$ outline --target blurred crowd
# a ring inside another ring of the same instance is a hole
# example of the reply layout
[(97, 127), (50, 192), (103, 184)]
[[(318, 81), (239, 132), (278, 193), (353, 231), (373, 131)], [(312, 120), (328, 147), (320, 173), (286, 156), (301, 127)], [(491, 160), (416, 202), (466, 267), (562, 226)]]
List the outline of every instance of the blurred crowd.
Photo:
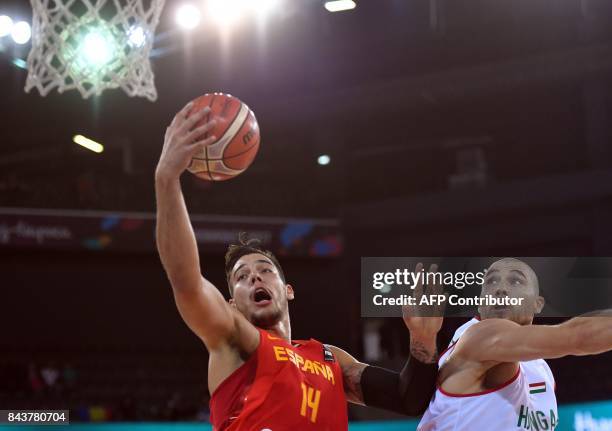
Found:
[[(101, 370), (97, 368), (101, 363), (85, 363), (81, 361), (81, 369), (68, 362), (60, 363), (55, 361), (23, 363), (5, 360), (0, 365), (0, 375), (2, 382), (0, 389), (0, 404), (4, 408), (27, 409), (70, 409), (71, 421), (85, 422), (114, 421), (195, 421), (205, 422), (209, 421), (208, 395), (201, 379), (194, 378), (195, 384), (185, 384), (184, 379), (177, 372), (172, 378), (176, 379), (175, 384), (162, 385), (160, 380), (166, 380), (168, 376), (151, 377), (157, 370), (138, 367), (121, 370), (113, 369)], [(111, 359), (101, 362), (110, 365)], [(129, 374), (132, 378), (124, 378)]]

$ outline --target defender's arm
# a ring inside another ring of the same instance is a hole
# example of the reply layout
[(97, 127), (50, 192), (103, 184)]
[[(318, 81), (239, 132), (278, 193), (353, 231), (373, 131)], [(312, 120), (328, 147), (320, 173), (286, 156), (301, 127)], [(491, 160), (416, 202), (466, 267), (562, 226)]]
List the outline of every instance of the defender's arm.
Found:
[(550, 359), (570, 355), (585, 355), (601, 353), (612, 349), (612, 310), (599, 312), (599, 317), (576, 317), (558, 325), (532, 325), (522, 326), (514, 322), (503, 319), (487, 319), (468, 329), (458, 344), (455, 353), (468, 359), (480, 361), (505, 362), (527, 361), (537, 359)]

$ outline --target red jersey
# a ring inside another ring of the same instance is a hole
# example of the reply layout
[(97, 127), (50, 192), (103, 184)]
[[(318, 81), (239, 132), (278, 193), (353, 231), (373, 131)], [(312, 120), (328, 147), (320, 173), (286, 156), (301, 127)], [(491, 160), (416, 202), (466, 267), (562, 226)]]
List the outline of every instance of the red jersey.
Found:
[(288, 342), (260, 329), (260, 341), (256, 350), (246, 362), (222, 382), (212, 395), (210, 402), (211, 420), (214, 431), (281, 431), (285, 430), (298, 431), (308, 430), (327, 431), (344, 431), (348, 430), (347, 403), (343, 385), (343, 374), (334, 354), (317, 340)]

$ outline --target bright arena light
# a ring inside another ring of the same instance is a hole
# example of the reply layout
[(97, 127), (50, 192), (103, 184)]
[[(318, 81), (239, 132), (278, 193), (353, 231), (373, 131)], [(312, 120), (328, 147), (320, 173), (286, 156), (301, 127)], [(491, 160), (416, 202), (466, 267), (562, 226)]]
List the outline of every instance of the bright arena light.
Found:
[(350, 10), (356, 8), (356, 3), (352, 0), (336, 0), (334, 1), (327, 1), (324, 6), (330, 12), (336, 12)]
[(198, 8), (191, 4), (185, 4), (177, 9), (176, 16), (176, 22), (183, 28), (189, 30), (195, 28), (199, 24), (201, 16), (200, 11)]
[(16, 58), (12, 60), (12, 63), (17, 67), (22, 69), (27, 70), (27, 62), (24, 60), (20, 58)]
[(81, 46), (81, 52), (85, 59), (90, 63), (94, 65), (103, 65), (109, 63), (113, 58), (114, 53), (113, 52), (112, 40), (109, 40), (103, 33), (96, 31), (92, 31), (86, 35)]
[(0, 18), (0, 37), (4, 37), (10, 34), (11, 34), (12, 29), (13, 25), (13, 21), (9, 16), (5, 15), (1, 15)]
[(121, 34), (111, 25), (102, 21), (95, 21), (83, 20), (65, 29), (61, 36), (63, 43), (59, 54), (73, 76), (93, 82), (97, 82), (103, 78), (109, 70), (114, 70), (121, 65), (125, 54), (124, 50), (125, 36)]
[(226, 25), (232, 24), (238, 20), (249, 6), (254, 7), (258, 2), (243, 0), (209, 0), (208, 5), (208, 11), (213, 19), (221, 24)]
[(280, 7), (281, 0), (258, 0), (249, 2), (249, 5), (254, 12), (258, 14), (262, 14), (264, 15), (270, 13), (271, 11)]
[(31, 28), (29, 23), (24, 21), (20, 21), (13, 25), (11, 31), (11, 35), (15, 43), (19, 44), (23, 44), (27, 43), (30, 39), (31, 35)]
[(324, 166), (329, 164), (331, 160), (330, 157), (330, 156), (324, 154), (319, 156), (317, 161), (319, 165), (320, 165)]
[(135, 48), (139, 48), (145, 45), (146, 40), (146, 36), (144, 31), (142, 27), (138, 26), (139, 27), (131, 27), (128, 33), (128, 44)]
[(98, 153), (102, 153), (104, 149), (103, 145), (99, 143), (85, 137), (81, 135), (75, 135), (73, 138), (73, 142), (74, 142), (94, 152)]

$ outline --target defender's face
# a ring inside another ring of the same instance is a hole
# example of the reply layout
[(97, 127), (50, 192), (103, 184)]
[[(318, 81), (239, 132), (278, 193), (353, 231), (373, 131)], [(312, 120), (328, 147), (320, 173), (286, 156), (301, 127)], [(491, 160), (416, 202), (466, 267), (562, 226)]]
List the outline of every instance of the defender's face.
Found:
[(263, 328), (270, 328), (280, 321), (288, 311), (288, 301), (293, 299), (293, 290), (291, 286), (284, 283), (274, 263), (264, 255), (255, 253), (243, 256), (237, 261), (232, 269), (230, 281), (233, 288), (233, 297), (230, 302), (254, 325)]
[(481, 293), (482, 297), (489, 295), (495, 298), (511, 298), (522, 299), (521, 305), (483, 305), (479, 307), (479, 313), (483, 319), (492, 318), (504, 318), (523, 325), (531, 323), (535, 314), (540, 312), (543, 306), (543, 300), (538, 293), (536, 276), (532, 269), (525, 263), (515, 259), (502, 259), (489, 267), (486, 274)]

